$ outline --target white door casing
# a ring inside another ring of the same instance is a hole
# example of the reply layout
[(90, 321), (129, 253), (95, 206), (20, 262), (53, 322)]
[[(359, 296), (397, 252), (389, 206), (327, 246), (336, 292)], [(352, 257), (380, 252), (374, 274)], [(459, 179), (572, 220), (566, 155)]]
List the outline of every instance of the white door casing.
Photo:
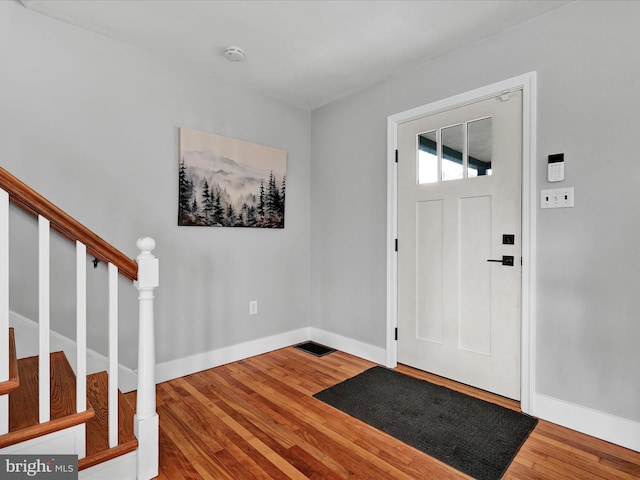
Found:
[[(520, 209), (522, 91), (516, 91), (401, 124), (398, 129), (398, 249), (398, 362), (514, 399), (520, 398)], [(509, 254), (511, 261), (507, 266), (493, 260)], [(514, 244), (503, 244), (503, 234), (513, 235)]]
[(393, 369), (397, 364), (397, 347), (396, 336), (398, 299), (397, 294), (397, 255), (395, 249), (397, 234), (397, 170), (396, 155), (398, 126), (402, 123), (479, 101), (516, 90), (522, 90), (523, 96), (522, 106), (523, 110), (522, 121), (522, 230), (521, 234), (522, 266), (521, 311), (521, 410), (534, 415), (535, 407), (533, 403), (535, 388), (535, 307), (536, 207), (537, 203), (536, 186), (535, 148), (536, 128), (536, 72), (530, 72), (525, 74), (392, 115), (388, 117), (387, 186), (387, 323), (386, 366)]

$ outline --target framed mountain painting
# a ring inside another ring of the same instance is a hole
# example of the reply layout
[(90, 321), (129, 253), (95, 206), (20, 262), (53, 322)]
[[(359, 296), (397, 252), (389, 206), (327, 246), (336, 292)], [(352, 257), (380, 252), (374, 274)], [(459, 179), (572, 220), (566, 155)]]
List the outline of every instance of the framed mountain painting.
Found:
[(286, 150), (279, 149), (191, 129), (179, 128), (178, 226), (242, 227), (265, 228), (284, 228), (286, 177)]

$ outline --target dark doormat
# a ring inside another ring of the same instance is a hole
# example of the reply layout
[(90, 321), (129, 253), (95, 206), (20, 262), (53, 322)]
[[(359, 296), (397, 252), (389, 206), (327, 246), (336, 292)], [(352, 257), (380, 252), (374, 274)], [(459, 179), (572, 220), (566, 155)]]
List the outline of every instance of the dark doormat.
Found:
[(361, 420), (479, 480), (499, 480), (538, 421), (535, 418), (458, 392), (381, 367), (373, 367), (363, 373), (318, 393), (314, 397)]
[(318, 344), (314, 342), (308, 342), (294, 346), (298, 349), (316, 356), (321, 357), (325, 355), (330, 353), (335, 352), (335, 350), (325, 346)]

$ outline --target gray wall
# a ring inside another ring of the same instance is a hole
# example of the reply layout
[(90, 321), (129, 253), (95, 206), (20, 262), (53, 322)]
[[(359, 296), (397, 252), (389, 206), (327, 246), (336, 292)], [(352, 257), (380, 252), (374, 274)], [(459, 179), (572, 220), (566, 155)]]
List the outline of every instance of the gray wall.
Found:
[[(146, 234), (155, 238), (161, 265), (160, 288), (156, 291), (157, 361), (161, 362), (301, 328), (309, 325), (310, 114), (249, 90), (238, 88), (106, 38), (34, 13), (15, 2), (0, 2), (0, 164), (131, 257), (137, 256), (136, 239)], [(288, 152), (286, 226), (283, 230), (177, 227), (178, 127), (193, 128), (284, 149)], [(37, 290), (26, 281), (35, 275), (36, 239), (13, 236), (11, 309), (29, 318), (37, 319), (37, 305), (29, 295)], [(53, 239), (52, 326), (73, 339), (74, 306), (72, 297), (57, 288), (70, 269), (59, 260), (75, 258), (69, 243)], [(121, 282), (121, 362), (130, 367), (136, 367), (137, 338), (135, 289)], [(98, 341), (104, 337), (104, 291), (92, 287), (105, 284), (105, 268), (87, 268), (90, 293), (89, 346), (104, 352)], [(13, 232), (34, 228), (33, 220), (12, 211)], [(259, 315), (248, 316), (249, 300), (259, 301)]]
[(385, 347), (386, 243), (386, 116), (531, 71), (538, 72), (538, 189), (552, 187), (546, 180), (546, 155), (564, 151), (566, 160), (566, 178), (562, 185), (575, 187), (576, 208), (538, 211), (536, 392), (639, 422), (640, 368), (637, 343), (640, 338), (639, 257), (636, 253), (640, 231), (640, 164), (637, 153), (640, 95), (640, 64), (638, 60), (640, 2), (580, 2), (395, 76), (363, 92), (312, 112), (311, 224), (311, 284), (312, 326)]

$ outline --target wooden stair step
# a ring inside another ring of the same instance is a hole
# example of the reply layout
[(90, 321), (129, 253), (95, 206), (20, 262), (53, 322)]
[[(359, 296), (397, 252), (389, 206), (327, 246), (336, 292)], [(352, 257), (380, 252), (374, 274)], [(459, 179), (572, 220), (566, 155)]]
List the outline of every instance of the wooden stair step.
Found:
[(18, 360), (17, 362), (16, 352), (14, 330), (13, 328), (9, 328), (9, 377), (7, 381), (0, 382), (0, 395), (4, 395), (9, 393), (19, 387)]
[(38, 391), (39, 365), (37, 356), (24, 358), (17, 361), (17, 370), (20, 380), (19, 387), (10, 393), (9, 400), (9, 433), (0, 436), (0, 448), (4, 447), (87, 422), (94, 416), (94, 412), (89, 406), (85, 412), (76, 413), (76, 386), (75, 375), (65, 356), (64, 352), (52, 352), (50, 356), (50, 380), (51, 384), (50, 421), (39, 424), (39, 400)]
[(138, 443), (133, 431), (134, 411), (131, 405), (119, 389), (118, 392), (118, 410), (119, 420), (118, 445), (109, 449), (108, 438), (108, 375), (106, 371), (87, 376), (87, 399), (96, 415), (87, 423), (86, 448), (86, 457), (79, 460), (78, 469), (82, 470), (133, 451), (137, 449)]

